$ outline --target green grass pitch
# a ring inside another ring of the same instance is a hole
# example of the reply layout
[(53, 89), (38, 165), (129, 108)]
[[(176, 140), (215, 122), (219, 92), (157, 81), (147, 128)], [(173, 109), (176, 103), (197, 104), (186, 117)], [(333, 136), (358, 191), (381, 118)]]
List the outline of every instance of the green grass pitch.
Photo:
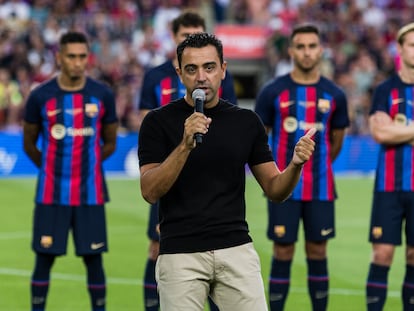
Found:
[[(143, 310), (143, 292), (142, 281), (147, 253), (146, 225), (148, 216), (148, 205), (141, 197), (138, 179), (127, 179), (109, 178), (111, 201), (107, 206), (107, 215), (110, 250), (104, 257), (108, 285), (107, 310), (122, 311)], [(365, 310), (364, 296), (366, 276), (371, 254), (371, 247), (367, 240), (373, 181), (371, 177), (337, 177), (338, 196), (336, 214), (337, 237), (329, 242), (328, 251), (329, 255), (330, 287), (329, 310), (334, 311)], [(34, 255), (30, 248), (34, 187), (35, 179), (0, 179), (1, 216), (0, 221), (0, 311), (29, 311), (30, 276), (34, 261)], [(48, 303), (48, 311), (58, 311), (89, 310), (89, 300), (86, 290), (85, 271), (80, 258), (75, 257), (71, 240), (67, 256), (58, 258), (53, 268)], [(266, 203), (261, 190), (252, 177), (248, 177), (246, 190), (248, 223), (255, 246), (261, 258), (263, 276), (266, 287), (268, 277), (272, 246), (266, 237)], [(311, 310), (306, 285), (306, 268), (303, 247), (303, 236), (301, 232), (292, 269), (291, 287), (285, 310), (290, 311)], [(400, 291), (405, 265), (403, 246), (396, 249), (393, 266), (390, 270), (388, 296), (385, 310), (401, 310)]]

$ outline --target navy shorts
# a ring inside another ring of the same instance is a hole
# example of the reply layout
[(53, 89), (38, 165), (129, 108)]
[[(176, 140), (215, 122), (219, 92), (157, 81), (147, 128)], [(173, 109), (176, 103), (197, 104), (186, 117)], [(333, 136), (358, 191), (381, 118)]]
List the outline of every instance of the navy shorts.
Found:
[(279, 243), (293, 243), (297, 241), (300, 220), (302, 218), (305, 237), (306, 241), (324, 241), (334, 237), (335, 233), (334, 206), (334, 202), (330, 201), (300, 201), (288, 200), (282, 203), (275, 203), (268, 200), (268, 228), (267, 235), (270, 240)]
[(371, 215), (369, 237), (369, 241), (375, 243), (383, 243), (397, 245), (401, 245), (402, 241), (402, 227), (405, 219), (405, 231), (406, 241), (408, 245), (414, 245), (414, 192), (375, 192), (374, 194)]
[(148, 222), (147, 235), (149, 239), (155, 241), (159, 241), (159, 218), (158, 211), (159, 211), (158, 207), (158, 203), (150, 205), (150, 212)]
[(34, 252), (57, 255), (62, 255), (66, 254), (69, 231), (72, 230), (76, 255), (81, 256), (101, 253), (108, 250), (107, 240), (105, 210), (103, 205), (94, 205), (70, 207), (71, 206), (49, 205), (37, 204), (34, 210), (33, 235), (32, 246)]

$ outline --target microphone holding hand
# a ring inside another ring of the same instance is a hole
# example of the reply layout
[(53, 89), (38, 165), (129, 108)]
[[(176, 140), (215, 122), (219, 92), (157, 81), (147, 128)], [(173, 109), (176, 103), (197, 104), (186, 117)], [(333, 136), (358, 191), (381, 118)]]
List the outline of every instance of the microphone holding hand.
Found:
[[(205, 113), (204, 112), (204, 106), (205, 96), (206, 98), (204, 91), (200, 89), (195, 89), (192, 93), (192, 100), (193, 98), (195, 112)], [(198, 145), (202, 143), (203, 134), (199, 133), (196, 133), (195, 136), (196, 144)]]

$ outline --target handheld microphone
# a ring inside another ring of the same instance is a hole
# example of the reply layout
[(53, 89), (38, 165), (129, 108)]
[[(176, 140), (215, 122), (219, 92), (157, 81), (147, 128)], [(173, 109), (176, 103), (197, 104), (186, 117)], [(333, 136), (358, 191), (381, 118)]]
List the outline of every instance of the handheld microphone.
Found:
[[(195, 89), (192, 93), (192, 97), (194, 104), (195, 112), (205, 113), (204, 112), (204, 106), (205, 96), (206, 98), (204, 91), (200, 89)], [(202, 140), (203, 134), (200, 133), (196, 133), (195, 136), (196, 144), (198, 145), (202, 143)]]

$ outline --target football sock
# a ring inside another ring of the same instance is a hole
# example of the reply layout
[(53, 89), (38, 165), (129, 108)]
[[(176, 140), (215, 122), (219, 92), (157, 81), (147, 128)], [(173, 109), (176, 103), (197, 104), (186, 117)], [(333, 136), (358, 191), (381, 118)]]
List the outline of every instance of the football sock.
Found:
[(50, 273), (52, 267), (56, 256), (51, 255), (41, 254), (36, 254), (35, 267), (32, 275), (31, 284), (31, 305), (32, 311), (44, 311), (45, 309), (47, 295), (49, 287)]
[(406, 271), (402, 290), (402, 294), (403, 306), (404, 306), (403, 310), (407, 311), (410, 310), (414, 310), (414, 266), (408, 265), (406, 265)]
[(157, 286), (155, 278), (155, 268), (156, 262), (155, 260), (147, 259), (146, 267), (145, 271), (144, 280), (144, 295), (145, 311), (158, 311), (159, 307), (159, 299), (157, 290)]
[(382, 266), (375, 264), (371, 263), (369, 269), (368, 277), (366, 285), (366, 302), (368, 311), (378, 311), (382, 310), (385, 303), (387, 292), (387, 280), (389, 268), (388, 266)]
[(308, 271), (308, 287), (310, 298), (311, 298), (312, 308), (313, 311), (324, 311), (327, 309), (328, 299), (329, 279), (328, 275), (327, 260), (325, 259), (321, 260), (317, 260), (307, 259)]
[(287, 297), (289, 289), (290, 284), (290, 280), (291, 260), (284, 261), (276, 259), (272, 256), (271, 272), (269, 280), (269, 302), (271, 311), (276, 311), (283, 310)]
[(104, 311), (106, 303), (106, 283), (101, 254), (93, 255), (84, 256), (83, 259), (87, 269), (87, 281), (88, 289), (91, 301), (92, 311)]
[(208, 300), (210, 311), (219, 311), (219, 309), (213, 301), (209, 295)]

